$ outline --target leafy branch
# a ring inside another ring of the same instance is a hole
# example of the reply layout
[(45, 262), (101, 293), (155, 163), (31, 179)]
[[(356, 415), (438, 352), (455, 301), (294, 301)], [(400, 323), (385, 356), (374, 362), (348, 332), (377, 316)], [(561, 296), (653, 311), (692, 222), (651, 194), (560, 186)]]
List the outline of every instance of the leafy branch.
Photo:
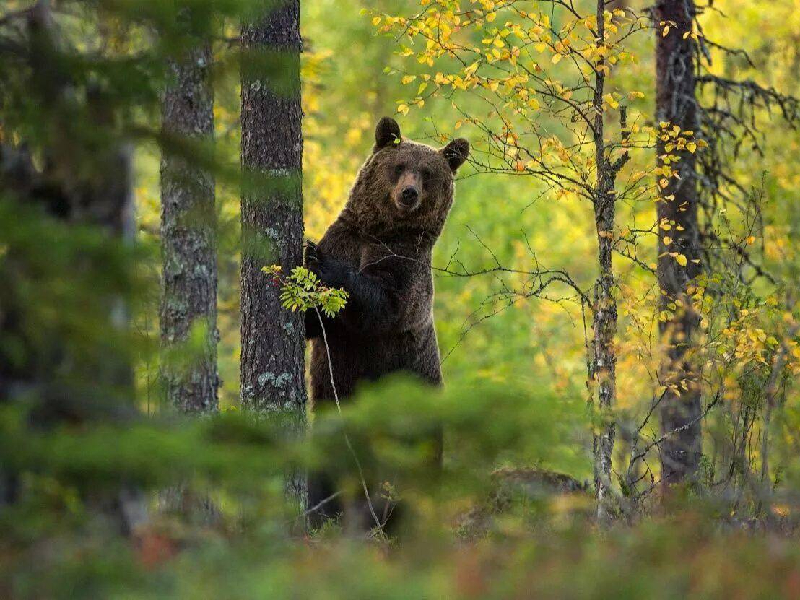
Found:
[(345, 307), (349, 295), (344, 289), (330, 288), (322, 285), (317, 275), (305, 267), (300, 266), (293, 268), (288, 277), (283, 276), (282, 267), (278, 265), (264, 266), (261, 270), (272, 277), (272, 284), (281, 286), (280, 300), (283, 307), (292, 311), (306, 311), (312, 309), (320, 310), (329, 318), (334, 316)]

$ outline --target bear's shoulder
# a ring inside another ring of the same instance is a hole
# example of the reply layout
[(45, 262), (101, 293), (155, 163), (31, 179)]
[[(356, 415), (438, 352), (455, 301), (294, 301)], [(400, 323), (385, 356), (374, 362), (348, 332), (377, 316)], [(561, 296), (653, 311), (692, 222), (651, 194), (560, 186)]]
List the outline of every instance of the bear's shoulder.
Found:
[(318, 244), (319, 249), (328, 255), (341, 259), (349, 259), (357, 262), (357, 258), (361, 253), (361, 249), (363, 245), (363, 240), (357, 229), (339, 219), (331, 225), (323, 236)]

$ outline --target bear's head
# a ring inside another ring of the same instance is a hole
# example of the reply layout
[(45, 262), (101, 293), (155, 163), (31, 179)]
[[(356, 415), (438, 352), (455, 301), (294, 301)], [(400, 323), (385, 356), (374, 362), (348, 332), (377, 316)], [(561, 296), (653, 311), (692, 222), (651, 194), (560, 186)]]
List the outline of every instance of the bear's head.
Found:
[(368, 233), (377, 234), (403, 229), (416, 229), (427, 232), (435, 237), (440, 234), (453, 201), (454, 175), (469, 155), (469, 143), (463, 139), (455, 139), (441, 149), (402, 139), (399, 125), (393, 118), (383, 117), (375, 129), (375, 143), (372, 154), (362, 166), (345, 210), (347, 214), (355, 219), (361, 229)]

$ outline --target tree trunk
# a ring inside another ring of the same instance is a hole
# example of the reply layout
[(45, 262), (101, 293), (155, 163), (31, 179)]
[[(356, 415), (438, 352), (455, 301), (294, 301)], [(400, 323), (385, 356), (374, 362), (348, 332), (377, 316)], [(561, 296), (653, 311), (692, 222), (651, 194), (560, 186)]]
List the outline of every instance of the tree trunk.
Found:
[[(217, 277), (214, 180), (212, 173), (192, 164), (193, 158), (165, 153), (161, 163), (161, 236), (163, 269), (161, 310), (161, 343), (165, 353), (161, 374), (165, 397), (169, 405), (183, 412), (203, 412), (216, 410), (218, 405), (217, 342)], [(164, 95), (162, 110), (162, 129), (165, 135), (190, 141), (210, 141), (213, 137), (213, 91), (210, 72), (212, 58), (210, 46), (206, 44), (170, 65), (173, 78)], [(201, 348), (185, 348), (195, 327), (203, 328)]]
[(612, 255), (613, 249), (613, 238), (610, 234), (613, 230), (615, 207), (613, 196), (604, 192), (599, 197), (595, 211), (595, 217), (598, 236), (598, 262), (600, 273), (595, 284), (593, 313), (592, 376), (595, 388), (597, 413), (599, 420), (594, 438), (594, 453), (595, 459), (594, 474), (598, 508), (598, 519), (602, 522), (609, 520), (612, 461), (615, 433), (613, 410), (616, 400), (616, 351), (614, 342), (617, 329), (617, 307), (613, 292), (614, 286)]
[[(124, 423), (136, 414), (129, 303), (133, 284), (131, 256), (119, 246), (134, 244), (135, 224), (132, 196), (132, 148), (120, 131), (116, 89), (90, 83), (80, 76), (76, 82), (68, 67), (84, 59), (77, 53), (67, 54), (70, 45), (59, 33), (50, 1), (42, 0), (31, 5), (17, 31), (25, 43), (3, 49), (2, 61), (14, 57), (24, 78), (11, 82), (10, 94), (22, 93), (40, 109), (37, 118), (48, 125), (45, 132), (25, 140), (28, 127), (12, 128), (0, 146), (0, 185), (6, 210), (13, 201), (16, 221), (1, 217), (5, 253), (0, 265), (0, 363), (0, 401), (25, 406), (30, 427), (40, 430), (85, 429), (90, 423), (107, 422)], [(146, 518), (146, 502), (132, 486), (89, 488), (83, 478), (73, 478), (69, 486), (75, 485), (89, 506), (111, 515), (128, 534)], [(17, 472), (0, 465), (0, 491), (3, 503), (17, 500)], [(26, 242), (31, 235), (39, 244), (34, 253)], [(22, 238), (15, 226), (25, 232)]]
[[(661, 432), (666, 437), (660, 448), (662, 475), (662, 482), (666, 485), (692, 479), (697, 472), (701, 454), (701, 394), (693, 355), (698, 319), (686, 290), (698, 273), (698, 265), (692, 261), (698, 258), (697, 186), (695, 155), (687, 151), (673, 150), (680, 160), (671, 166), (679, 172), (679, 178), (669, 178), (657, 205), (659, 228), (657, 277), (661, 293), (659, 308), (663, 316), (659, 325), (662, 347), (660, 374), (661, 385), (666, 386), (659, 408)], [(697, 109), (695, 95), (695, 41), (686, 34), (691, 33), (695, 12), (694, 0), (659, 0), (655, 8), (656, 32), (656, 78), (657, 90), (656, 121), (679, 126), (681, 130), (697, 132)], [(665, 142), (659, 139), (657, 147), (659, 168), (664, 166)], [(670, 252), (677, 252), (686, 257), (686, 265), (682, 266)], [(671, 27), (664, 37), (662, 21)], [(672, 239), (670, 244), (665, 244), (665, 237)]]
[[(30, 402), (29, 424), (37, 429), (62, 427), (65, 423), (123, 422), (134, 415), (134, 382), (129, 345), (130, 311), (123, 281), (127, 275), (111, 269), (125, 266), (106, 260), (106, 253), (95, 248), (81, 256), (65, 279), (37, 265), (37, 261), (12, 243), (8, 247), (0, 277), (13, 274), (0, 297), (0, 341), (13, 340), (15, 353), (11, 361), (0, 360), (0, 402)], [(123, 142), (104, 144), (96, 150), (90, 172), (81, 172), (68, 158), (83, 153), (83, 147), (47, 157), (40, 172), (26, 150), (0, 145), (0, 183), (5, 193), (20, 204), (21, 212), (37, 204), (43, 208), (41, 222), (61, 220), (65, 228), (91, 226), (107, 234), (107, 248), (112, 255), (118, 243), (133, 243), (135, 228), (132, 198), (132, 148)], [(86, 500), (115, 519), (124, 533), (129, 534), (147, 519), (145, 500), (136, 489), (124, 484), (113, 494), (106, 490), (88, 493)], [(61, 315), (61, 306), (52, 306), (52, 318), (43, 320), (30, 308), (31, 292), (37, 291), (36, 301), (50, 302), (45, 291), (66, 281), (72, 286), (69, 294), (84, 298), (87, 310), (79, 315), (72, 306)], [(0, 505), (17, 501), (18, 474), (0, 467)], [(109, 115), (102, 100), (89, 90), (90, 113), (99, 127), (109, 127)], [(60, 239), (46, 252), (72, 251), (81, 238), (77, 232), (73, 240)], [(31, 325), (46, 328), (31, 336)], [(76, 329), (72, 321), (79, 319), (81, 327)], [(71, 176), (80, 172), (80, 179)]]
[[(288, 418), (296, 431), (304, 430), (306, 398), (304, 370), (305, 335), (302, 314), (283, 309), (279, 298), (280, 290), (271, 285), (261, 267), (279, 264), (285, 273), (302, 263), (303, 225), (302, 180), (302, 114), (300, 93), (299, 56), (301, 49), (299, 0), (291, 0), (279, 5), (259, 23), (242, 28), (243, 57), (242, 70), (242, 130), (241, 153), (243, 175), (242, 208), (241, 327), (241, 399), (244, 407), (266, 413), (279, 413)], [(266, 72), (266, 63), (280, 66)]]
[[(616, 402), (616, 356), (615, 339), (617, 328), (617, 307), (613, 291), (615, 286), (612, 261), (614, 241), (613, 237), (616, 195), (614, 189), (616, 174), (628, 156), (611, 165), (607, 152), (604, 131), (603, 97), (605, 84), (605, 75), (603, 69), (598, 69), (595, 74), (593, 106), (595, 114), (593, 129), (595, 156), (596, 181), (593, 201), (598, 245), (598, 259), (599, 275), (594, 287), (593, 324), (593, 335), (590, 360), (590, 375), (596, 414), (600, 420), (596, 425), (594, 437), (594, 474), (598, 521), (605, 525), (611, 520), (611, 478), (615, 428), (613, 409)], [(604, 11), (604, 0), (597, 0), (598, 46), (605, 44)], [(625, 119), (623, 110), (622, 117), (624, 130)]]

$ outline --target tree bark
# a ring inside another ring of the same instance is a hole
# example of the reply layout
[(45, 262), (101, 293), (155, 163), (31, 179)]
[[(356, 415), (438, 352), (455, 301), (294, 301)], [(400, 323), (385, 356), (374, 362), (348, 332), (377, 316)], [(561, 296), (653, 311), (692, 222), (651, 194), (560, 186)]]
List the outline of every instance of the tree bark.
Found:
[[(215, 411), (218, 406), (217, 341), (217, 275), (214, 178), (212, 172), (192, 164), (193, 158), (165, 152), (161, 164), (161, 236), (163, 269), (161, 309), (161, 344), (165, 352), (161, 370), (161, 377), (167, 404), (185, 413)], [(207, 43), (170, 64), (172, 79), (165, 92), (162, 107), (162, 130), (166, 136), (192, 141), (210, 141), (213, 137), (213, 90), (211, 78), (212, 49)], [(202, 327), (202, 343), (199, 349), (185, 347), (195, 327)]]
[[(695, 339), (699, 321), (687, 291), (698, 272), (698, 265), (692, 261), (698, 259), (697, 183), (695, 155), (687, 151), (673, 150), (680, 160), (671, 166), (679, 172), (679, 178), (670, 178), (667, 186), (662, 188), (657, 210), (659, 229), (657, 278), (660, 289), (660, 318), (659, 328), (663, 350), (660, 367), (660, 381), (666, 388), (659, 406), (661, 434), (667, 436), (660, 449), (662, 482), (667, 485), (692, 479), (696, 475), (701, 455), (701, 396), (694, 357)], [(659, 0), (655, 8), (656, 32), (656, 107), (657, 121), (679, 126), (681, 130), (697, 132), (695, 41), (690, 36), (695, 15), (695, 0)], [(665, 141), (659, 140), (657, 145), (658, 167), (664, 167)], [(682, 266), (669, 252), (678, 252), (687, 258), (686, 265)], [(662, 21), (670, 25), (669, 33), (664, 37)], [(664, 237), (672, 238), (668, 246)]]
[[(306, 395), (304, 373), (305, 336), (303, 315), (282, 308), (280, 301), (280, 290), (271, 285), (261, 269), (264, 265), (279, 264), (285, 273), (302, 263), (303, 223), (302, 185), (302, 114), (300, 92), (299, 57), (302, 44), (299, 28), (300, 13), (299, 0), (290, 0), (277, 6), (259, 23), (244, 26), (242, 30), (243, 49), (241, 114), (242, 128), (241, 157), (243, 174), (242, 209), (241, 326), (242, 349), (241, 360), (241, 399), (244, 407), (267, 413), (277, 412), (289, 417), (298, 431), (305, 427)], [(278, 64), (280, 69), (265, 70), (266, 64)]]

